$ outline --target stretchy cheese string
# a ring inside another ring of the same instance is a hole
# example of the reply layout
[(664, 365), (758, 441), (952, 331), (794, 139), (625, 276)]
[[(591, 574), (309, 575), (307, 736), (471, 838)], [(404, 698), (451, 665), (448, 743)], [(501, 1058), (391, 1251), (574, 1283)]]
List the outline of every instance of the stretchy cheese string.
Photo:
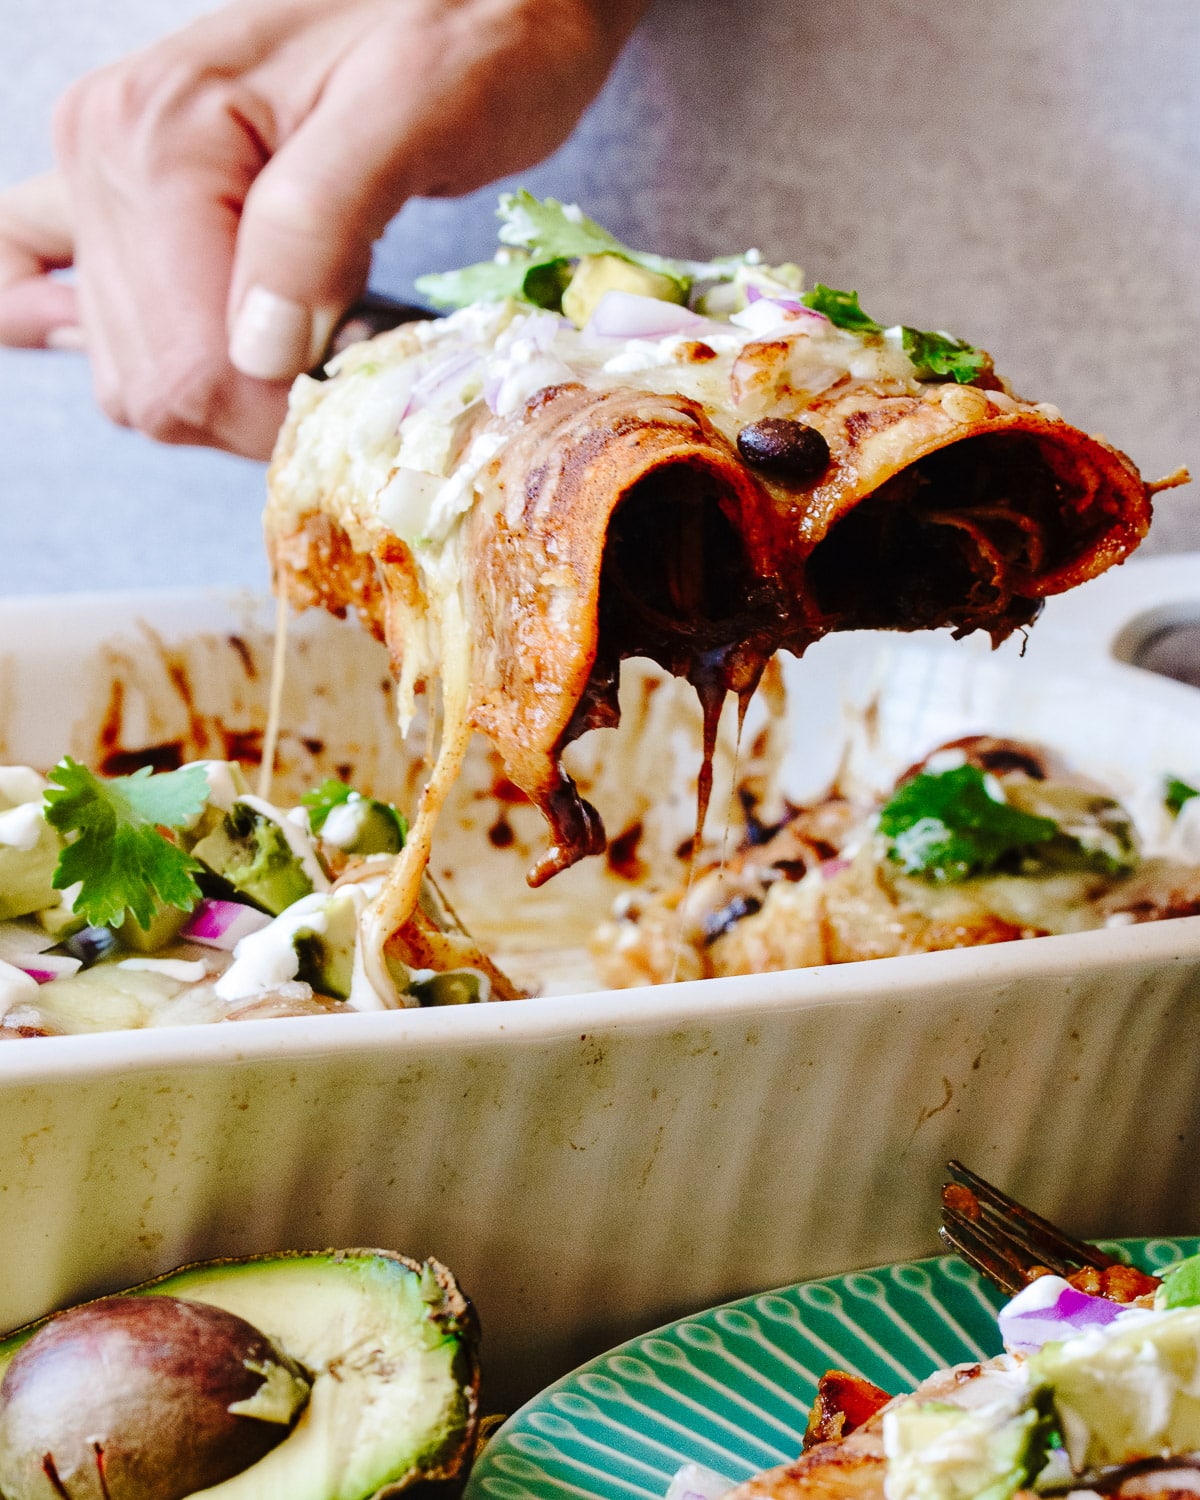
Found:
[(281, 591), (276, 600), (276, 613), (267, 718), (261, 755), (257, 792), (259, 797), (269, 802), (281, 723), (282, 702), (284, 687), (289, 611), (285, 594)]
[(438, 815), (461, 769), (471, 732), (467, 717), (471, 654), (461, 603), (454, 588), (444, 597), (441, 621), (442, 645), (442, 731), (436, 762), (423, 790), (416, 815), (403, 848), (392, 867), (376, 900), (364, 914), (360, 935), (365, 976), (380, 998), (391, 1007), (400, 1003), (383, 951), (387, 940), (408, 921), (418, 902), (422, 877), (430, 857), (432, 838)]

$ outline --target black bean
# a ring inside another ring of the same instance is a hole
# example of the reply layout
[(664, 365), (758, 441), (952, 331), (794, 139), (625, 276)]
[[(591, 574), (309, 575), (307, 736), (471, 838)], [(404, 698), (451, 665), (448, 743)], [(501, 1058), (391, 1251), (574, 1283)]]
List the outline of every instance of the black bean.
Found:
[(813, 479), (827, 468), (830, 457), (829, 445), (819, 430), (803, 422), (786, 418), (765, 418), (741, 428), (737, 440), (739, 453), (746, 462), (779, 477), (795, 480)]

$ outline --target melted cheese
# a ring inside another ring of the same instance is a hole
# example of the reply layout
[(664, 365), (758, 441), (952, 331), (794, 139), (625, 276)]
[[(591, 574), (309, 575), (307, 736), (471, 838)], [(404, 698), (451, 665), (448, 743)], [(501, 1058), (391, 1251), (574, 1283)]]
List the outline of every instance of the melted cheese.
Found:
[(469, 642), (457, 589), (448, 586), (442, 598), (442, 731), (438, 754), (401, 854), (397, 857), (376, 900), (367, 909), (359, 928), (364, 976), (376, 994), (390, 1004), (417, 1004), (415, 996), (398, 997), (388, 971), (384, 951), (386, 940), (407, 921), (416, 906), (422, 877), (430, 856), (434, 829), (441, 809), (461, 769), (471, 732), (468, 720), (470, 673)]
[(286, 657), (288, 606), (286, 598), (280, 595), (277, 604), (270, 682), (267, 723), (265, 727), (257, 795), (265, 800), (270, 798), (273, 774), (281, 724)]
[[(331, 365), (329, 381), (298, 380), (290, 396), (289, 444), (274, 462), (268, 525), (278, 535), (297, 533), (308, 515), (319, 510), (344, 531), (359, 552), (379, 554), (398, 539), (407, 546), (424, 597), (417, 603), (384, 580), (385, 632), (398, 671), (397, 708), (402, 733), (411, 725), (418, 686), (440, 674), (444, 688), (441, 745), (404, 851), (363, 920), (363, 973), (382, 1004), (400, 1003), (388, 975), (383, 944), (413, 913), (439, 810), (460, 767), (469, 735), (468, 694), (473, 675), (471, 643), (464, 626), (460, 557), (462, 525), (480, 496), (480, 476), (519, 424), (526, 401), (547, 387), (572, 381), (598, 393), (630, 390), (695, 399), (730, 443), (745, 422), (774, 408), (778, 389), (787, 388), (791, 409), (800, 410), (841, 379), (887, 382), (891, 389), (917, 394), (923, 388), (897, 329), (868, 340), (837, 328), (822, 315), (763, 297), (726, 321), (699, 317), (685, 329), (657, 339), (604, 338), (558, 315), (508, 302), (468, 307), (442, 319), (410, 324), (344, 351)], [(764, 350), (748, 380), (738, 373), (738, 360), (753, 345)]]
[[(842, 377), (897, 382), (916, 391), (922, 388), (896, 329), (870, 341), (839, 329), (816, 313), (794, 313), (765, 297), (726, 322), (698, 318), (695, 327), (657, 339), (599, 338), (553, 312), (523, 310), (512, 302), (469, 307), (440, 320), (411, 324), (345, 351), (329, 368), (336, 378), (321, 383), (301, 376), (291, 395), (291, 415), (298, 439), (279, 471), (273, 508), (283, 530), (318, 507), (339, 523), (364, 551), (388, 533), (408, 542), (421, 565), (421, 552), (445, 543), (475, 498), (474, 479), (502, 441), (501, 428), (539, 389), (572, 380), (598, 392), (633, 389), (697, 399), (729, 436), (738, 425), (732, 375), (737, 357), (752, 343), (788, 338), (787, 380), (793, 392), (814, 398)], [(695, 358), (697, 343), (710, 352)]]

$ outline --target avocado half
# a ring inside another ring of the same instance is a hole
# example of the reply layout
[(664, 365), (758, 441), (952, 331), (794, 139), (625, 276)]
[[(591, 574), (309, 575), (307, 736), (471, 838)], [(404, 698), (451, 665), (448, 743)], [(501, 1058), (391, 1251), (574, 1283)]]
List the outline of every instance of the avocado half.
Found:
[[(478, 1322), (473, 1308), (448, 1270), (436, 1261), (419, 1262), (386, 1251), (356, 1248), (343, 1251), (295, 1252), (189, 1265), (129, 1289), (121, 1297), (168, 1297), (215, 1307), (249, 1323), (306, 1372), (311, 1382), (307, 1403), (282, 1442), (232, 1477), (201, 1488), (205, 1500), (387, 1500), (418, 1484), (433, 1484), (453, 1494), (465, 1480), (474, 1453), (478, 1403)], [(17, 1353), (54, 1318), (43, 1318), (0, 1339), (0, 1383)], [(141, 1423), (132, 1441), (153, 1442), (152, 1423)]]

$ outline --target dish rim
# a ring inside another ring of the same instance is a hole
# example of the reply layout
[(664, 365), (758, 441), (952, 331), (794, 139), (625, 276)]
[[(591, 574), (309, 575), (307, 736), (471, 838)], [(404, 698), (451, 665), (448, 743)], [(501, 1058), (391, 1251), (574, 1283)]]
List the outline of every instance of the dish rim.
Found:
[(996, 983), (1094, 975), (1128, 967), (1200, 961), (1200, 915), (1119, 928), (764, 974), (687, 981), (627, 990), (603, 990), (480, 1005), (322, 1016), (267, 1018), (13, 1039), (0, 1046), (0, 1082), (63, 1081), (117, 1068), (124, 1072), (387, 1051), (453, 1052), (466, 1046), (515, 1047), (532, 1043), (703, 1027), (715, 1021), (771, 1019), (807, 1011), (961, 993), (963, 1006), (980, 1001), (994, 1007)]

